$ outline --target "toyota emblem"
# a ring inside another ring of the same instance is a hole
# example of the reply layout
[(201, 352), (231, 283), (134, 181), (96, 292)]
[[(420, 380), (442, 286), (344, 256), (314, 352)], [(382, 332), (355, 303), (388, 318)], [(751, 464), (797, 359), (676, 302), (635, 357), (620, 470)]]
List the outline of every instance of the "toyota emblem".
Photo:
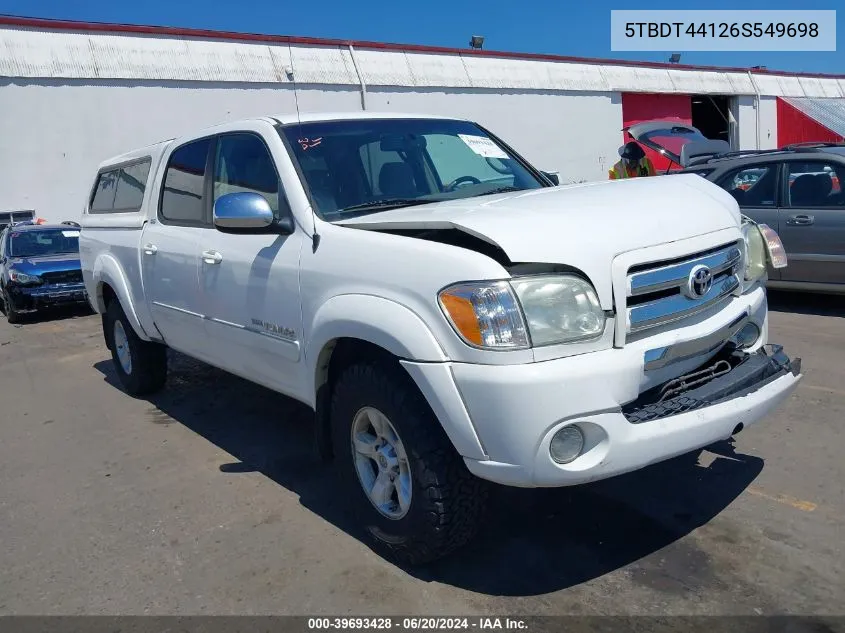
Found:
[(690, 273), (687, 284), (687, 293), (690, 298), (700, 298), (705, 296), (711, 290), (713, 279), (712, 273), (708, 267), (703, 265), (700, 265), (693, 268)]

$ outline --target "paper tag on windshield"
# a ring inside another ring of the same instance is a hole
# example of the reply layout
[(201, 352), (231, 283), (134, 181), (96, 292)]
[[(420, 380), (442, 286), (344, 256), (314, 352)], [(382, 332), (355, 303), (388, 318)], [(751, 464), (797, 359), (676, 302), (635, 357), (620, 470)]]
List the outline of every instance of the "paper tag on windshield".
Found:
[(457, 134), (471, 150), (477, 154), (487, 158), (509, 159), (508, 155), (489, 138), (475, 135)]
[(66, 231), (62, 231), (63, 236), (66, 237), (70, 238), (75, 237), (79, 237), (81, 232), (77, 230), (73, 231), (65, 230)]

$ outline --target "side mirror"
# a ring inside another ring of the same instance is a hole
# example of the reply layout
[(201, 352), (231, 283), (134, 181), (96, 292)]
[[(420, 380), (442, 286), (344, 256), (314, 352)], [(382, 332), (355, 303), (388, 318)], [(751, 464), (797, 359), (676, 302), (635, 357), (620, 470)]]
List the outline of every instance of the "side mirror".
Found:
[(272, 225), (274, 221), (273, 211), (265, 198), (259, 194), (248, 192), (238, 192), (224, 195), (215, 202), (213, 210), (213, 219), (215, 227), (224, 230), (257, 230), (266, 229)]
[(547, 178), (556, 186), (560, 184), (559, 177), (559, 172), (549, 172), (543, 171), (542, 174)]

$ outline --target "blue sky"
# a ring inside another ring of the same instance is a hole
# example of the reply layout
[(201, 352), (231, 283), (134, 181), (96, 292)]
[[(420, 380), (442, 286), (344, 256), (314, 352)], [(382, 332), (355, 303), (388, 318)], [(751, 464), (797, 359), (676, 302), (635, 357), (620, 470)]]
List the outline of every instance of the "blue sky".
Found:
[[(655, 61), (666, 61), (669, 53), (655, 52), (620, 53), (610, 51), (610, 9), (835, 9), (838, 4), (837, 31), (845, 34), (845, 7), (840, 0), (748, 0), (709, 0), (705, 2), (649, 0), (641, 5), (634, 3), (601, 2), (490, 0), (479, 2), (443, 0), (255, 0), (238, 2), (215, 0), (149, 0), (124, 2), (111, 0), (0, 0), (0, 13), (35, 17), (174, 26), (273, 34), (383, 41), (464, 48), (472, 34), (485, 35), (485, 49)], [(845, 35), (840, 35), (836, 52), (764, 52), (758, 53), (682, 52), (682, 63), (749, 67), (762, 64), (771, 69), (845, 74)]]

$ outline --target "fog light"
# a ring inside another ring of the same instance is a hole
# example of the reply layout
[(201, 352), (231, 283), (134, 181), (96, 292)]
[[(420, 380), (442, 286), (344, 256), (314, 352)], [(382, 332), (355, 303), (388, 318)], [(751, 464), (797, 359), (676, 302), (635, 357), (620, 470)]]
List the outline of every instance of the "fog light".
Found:
[(738, 347), (744, 349), (752, 346), (759, 340), (761, 333), (760, 328), (754, 323), (747, 323), (735, 336), (735, 340)]
[(555, 462), (563, 464), (569, 463), (580, 455), (584, 445), (584, 437), (582, 432), (578, 426), (570, 425), (562, 428), (556, 432), (552, 438), (549, 449), (552, 458)]

